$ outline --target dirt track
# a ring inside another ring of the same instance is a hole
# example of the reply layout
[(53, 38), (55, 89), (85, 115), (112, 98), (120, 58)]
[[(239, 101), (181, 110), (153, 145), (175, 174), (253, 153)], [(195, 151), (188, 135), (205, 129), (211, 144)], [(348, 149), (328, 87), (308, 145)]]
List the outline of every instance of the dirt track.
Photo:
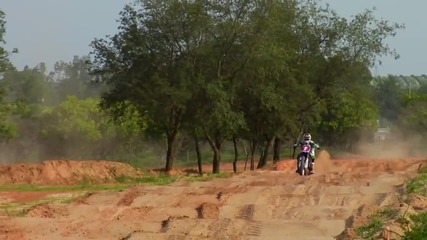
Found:
[(168, 186), (141, 186), (121, 192), (103, 192), (92, 195), (85, 199), (66, 206), (41, 206), (25, 217), (7, 218), (0, 219), (0, 233), (7, 239), (138, 239), (308, 239), (333, 239), (345, 229), (345, 221), (362, 206), (382, 206), (396, 199), (398, 189), (408, 176), (413, 176), (423, 161), (419, 160), (330, 160), (326, 158), (318, 158), (316, 175), (304, 177), (295, 174), (295, 161), (285, 161), (276, 168), (280, 171), (267, 171), (245, 172), (227, 179), (218, 179), (208, 182), (188, 183), (178, 182)]

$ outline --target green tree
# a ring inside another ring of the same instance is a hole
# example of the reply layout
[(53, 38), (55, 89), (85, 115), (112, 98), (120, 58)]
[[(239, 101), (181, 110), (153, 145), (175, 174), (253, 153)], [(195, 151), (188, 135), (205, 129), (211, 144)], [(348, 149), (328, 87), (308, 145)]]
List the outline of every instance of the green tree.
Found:
[(322, 121), (318, 133), (320, 133), (322, 137), (322, 142), (329, 145), (339, 145), (344, 146), (347, 148), (352, 144), (356, 143), (358, 139), (358, 133), (365, 132), (361, 130), (374, 131), (375, 127), (377, 127), (376, 122), (378, 118), (377, 113), (377, 108), (373, 101), (367, 96), (363, 96), (364, 92), (360, 91), (355, 91), (353, 92), (343, 92), (330, 97), (326, 100), (327, 104), (327, 112), (322, 115)]
[(234, 1), (230, 0), (222, 2), (212, 2), (207, 11), (211, 13), (210, 15), (211, 21), (207, 31), (205, 31), (207, 41), (200, 52), (201, 56), (198, 64), (203, 67), (199, 73), (201, 77), (197, 84), (199, 87), (193, 97), (193, 102), (198, 104), (194, 110), (192, 122), (199, 126), (212, 149), (213, 153), (212, 170), (215, 174), (219, 172), (221, 160), (221, 150), (223, 142), (228, 139), (235, 139), (238, 132), (246, 126), (243, 114), (239, 105), (238, 88), (244, 72), (249, 61), (254, 55), (255, 46), (261, 31), (253, 22), (255, 15), (260, 13), (259, 8), (251, 8), (251, 3), (247, 1)]
[(2, 85), (8, 92), (6, 100), (10, 102), (23, 102), (27, 104), (52, 104), (55, 100), (55, 96), (53, 90), (53, 86), (47, 81), (45, 73), (45, 68), (44, 63), (40, 63), (39, 65), (32, 69), (27, 67), (20, 71), (15, 70), (9, 71), (5, 73), (3, 78), (1, 81)]
[[(371, 78), (368, 68), (379, 62), (378, 57), (386, 55), (398, 56), (396, 52), (385, 43), (386, 39), (395, 35), (398, 30), (404, 26), (391, 23), (385, 20), (377, 20), (371, 10), (367, 10), (348, 20), (337, 15), (337, 13), (328, 7), (322, 8), (310, 1), (301, 8), (303, 18), (297, 22), (298, 27), (300, 56), (296, 59), (295, 69), (297, 73), (296, 78), (306, 90), (300, 95), (305, 96), (298, 107), (298, 117), (301, 124), (294, 124), (298, 127), (300, 135), (303, 131), (315, 132), (322, 132), (325, 137), (337, 130), (346, 132), (347, 136), (340, 136), (349, 139), (357, 138), (356, 129), (372, 128), (376, 113), (369, 94), (359, 94), (363, 97), (353, 93), (364, 93), (368, 91)], [(340, 103), (346, 107), (341, 108), (336, 103)], [(305, 123), (301, 119), (308, 119)], [(359, 101), (363, 107), (358, 106)]]
[(399, 117), (399, 124), (405, 131), (407, 136), (417, 136), (426, 137), (427, 129), (427, 95), (426, 94), (422, 95), (414, 95), (406, 97), (405, 101), (403, 101), (402, 108), (403, 108), (402, 112)]
[[(13, 65), (10, 62), (8, 58), (9, 57), (9, 53), (4, 47), (5, 41), (6, 27), (5, 14), (0, 8), (0, 74), (2, 74), (8, 70), (11, 69), (13, 69)], [(17, 51), (16, 49), (13, 51)]]
[(46, 151), (43, 151), (43, 157), (69, 158), (80, 159), (105, 159), (116, 155), (113, 153), (121, 148), (119, 143), (124, 144), (128, 141), (141, 136), (142, 130), (139, 123), (140, 119), (136, 112), (129, 107), (118, 125), (112, 123), (110, 116), (99, 108), (99, 100), (89, 98), (84, 100), (80, 100), (75, 96), (69, 96), (66, 100), (56, 107), (46, 108), (38, 120), (41, 129), (40, 138)]
[[(348, 112), (356, 103), (356, 95), (350, 93), (369, 84), (367, 78), (347, 77), (359, 70), (365, 70), (374, 64), (379, 56), (396, 53), (383, 42), (388, 37), (393, 35), (402, 26), (375, 19), (372, 10), (357, 15), (350, 21), (339, 16), (328, 7), (321, 7), (313, 1), (239, 1), (235, 0), (217, 1), (204, 0), (195, 2), (185, 1), (142, 0), (126, 6), (121, 15), (119, 33), (106, 40), (98, 39), (92, 43), (93, 49), (92, 74), (103, 79), (111, 89), (102, 97), (102, 108), (111, 110), (113, 117), (120, 117), (129, 105), (136, 108), (142, 118), (146, 119), (148, 129), (165, 135), (168, 144), (166, 170), (171, 170), (178, 142), (183, 130), (198, 140), (202, 135), (209, 143), (213, 152), (213, 172), (219, 172), (222, 143), (227, 140), (246, 139), (252, 143), (252, 156), (259, 145), (263, 148), (258, 168), (265, 165), (273, 139), (294, 138), (303, 131), (318, 129), (325, 113), (329, 114), (328, 125), (346, 123), (341, 131), (347, 131), (370, 123), (374, 111), (367, 95), (363, 105), (370, 110)], [(334, 97), (347, 106), (346, 110), (338, 111), (331, 101)]]
[(321, 120), (320, 125), (317, 131), (320, 135), (319, 140), (328, 145), (336, 145), (343, 146), (347, 148), (351, 146), (359, 140), (359, 138), (376, 130), (377, 126), (378, 114), (378, 107), (374, 100), (375, 89), (371, 85), (372, 76), (367, 66), (363, 64), (350, 65), (340, 81), (341, 85), (336, 87), (333, 92), (326, 97), (324, 106), (325, 110), (321, 115)]
[(204, 41), (200, 31), (206, 28), (206, 12), (203, 11), (204, 1), (191, 2), (179, 1), (139, 0), (133, 5), (127, 5), (121, 13), (121, 24), (119, 33), (107, 40), (96, 39), (92, 44), (94, 59), (92, 73), (102, 77), (111, 88), (102, 98), (102, 108), (107, 109), (114, 109), (112, 112), (116, 118), (122, 115), (126, 106), (121, 103), (126, 101), (133, 105), (147, 121), (148, 128), (166, 135), (167, 143), (166, 172), (172, 169), (178, 140), (180, 136), (183, 117), (186, 111), (187, 104), (191, 96), (189, 89), (192, 79), (196, 78), (198, 66), (191, 64), (198, 56), (194, 50)]
[(80, 99), (99, 97), (101, 92), (105, 90), (105, 86), (101, 82), (96, 81), (95, 77), (90, 75), (88, 68), (88, 64), (90, 60), (89, 56), (85, 56), (81, 57), (75, 55), (71, 62), (57, 61), (54, 66), (54, 71), (49, 74), (50, 81), (54, 84), (57, 93), (59, 97), (59, 102), (63, 101), (69, 96), (76, 96)]
[(404, 89), (395, 76), (389, 76), (384, 79), (376, 79), (374, 80), (376, 84), (375, 99), (380, 111), (380, 116), (386, 120), (387, 122), (394, 123), (398, 120), (402, 110), (402, 103), (404, 99), (405, 95)]
[[(4, 101), (5, 95), (6, 97), (6, 92), (4, 88), (0, 86), (0, 139), (4, 140), (5, 139), (7, 140), (14, 137), (16, 134), (16, 129), (14, 125), (9, 121), (10, 111), (10, 105)], [(2, 79), (4, 75), (4, 72), (8, 70), (13, 69), (13, 67), (8, 58), (9, 54), (3, 46), (5, 43), (4, 36), (5, 38), (6, 29), (5, 25), (6, 23), (5, 18), (5, 14), (0, 9), (0, 79)]]
[[(276, 137), (283, 137), (287, 135), (300, 134), (304, 131), (316, 131), (327, 111), (331, 113), (335, 107), (327, 100), (340, 95), (340, 101), (354, 105), (357, 101), (358, 96), (353, 94), (339, 95), (344, 91), (350, 93), (365, 90), (357, 90), (368, 88), (371, 79), (369, 74), (364, 74), (369, 67), (376, 63), (379, 56), (390, 54), (397, 57), (397, 53), (384, 43), (385, 39), (396, 34), (397, 30), (404, 26), (396, 24), (391, 24), (387, 21), (375, 19), (373, 12), (369, 10), (357, 15), (350, 21), (340, 16), (328, 7), (320, 7), (313, 1), (299, 1), (296, 7), (295, 14), (287, 14), (293, 17), (291, 21), (276, 21), (285, 25), (273, 32), (268, 36), (281, 36), (275, 44), (266, 47), (272, 49), (285, 49), (282, 56), (276, 53), (275, 60), (288, 70), (281, 72), (279, 84), (273, 86), (269, 80), (265, 86), (271, 86), (275, 93), (279, 92), (283, 97), (282, 104), (293, 106), (282, 108), (283, 114), (287, 115), (287, 120), (281, 117), (277, 108), (271, 116), (278, 115), (278, 122), (267, 124), (277, 127)], [(372, 104), (369, 96), (367, 94), (365, 106), (367, 110), (343, 114), (335, 114), (334, 118), (343, 118), (335, 121), (348, 122), (348, 126), (356, 124), (370, 126), (375, 116), (375, 108)], [(363, 73), (365, 77), (353, 77), (359, 72)], [(353, 117), (353, 124), (349, 122), (348, 115)], [(285, 31), (289, 28), (293, 30), (289, 33)], [(287, 138), (293, 139), (295, 135)], [(257, 97), (262, 96), (258, 92)], [(270, 37), (270, 41), (275, 39)], [(280, 146), (275, 144), (275, 148)], [(265, 160), (261, 165), (265, 164)]]

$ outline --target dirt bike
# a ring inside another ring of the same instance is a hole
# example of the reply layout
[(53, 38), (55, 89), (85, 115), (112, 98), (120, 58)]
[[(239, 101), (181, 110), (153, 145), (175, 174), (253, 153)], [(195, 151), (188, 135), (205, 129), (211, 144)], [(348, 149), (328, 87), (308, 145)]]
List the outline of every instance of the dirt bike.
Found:
[(300, 147), (301, 152), (300, 153), (298, 156), (297, 162), (298, 166), (298, 172), (301, 176), (308, 175), (309, 175), (309, 167), (311, 163), (310, 153), (311, 149), (311, 146), (309, 145), (304, 145)]

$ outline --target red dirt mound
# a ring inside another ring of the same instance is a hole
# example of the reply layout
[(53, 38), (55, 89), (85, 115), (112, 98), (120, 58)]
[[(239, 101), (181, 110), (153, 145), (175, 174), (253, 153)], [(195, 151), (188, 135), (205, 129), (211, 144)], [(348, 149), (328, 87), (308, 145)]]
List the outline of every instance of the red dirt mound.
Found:
[(296, 160), (283, 160), (278, 162), (274, 165), (273, 170), (280, 171), (290, 171), (294, 170), (295, 172), (296, 166)]
[(78, 184), (84, 182), (98, 183), (108, 181), (114, 181), (117, 177), (124, 176), (136, 177), (141, 175), (142, 173), (131, 166), (123, 163), (106, 161), (76, 161), (54, 160), (49, 160), (41, 163), (33, 164), (17, 164), (0, 166), (0, 184), (36, 184), (51, 185)]

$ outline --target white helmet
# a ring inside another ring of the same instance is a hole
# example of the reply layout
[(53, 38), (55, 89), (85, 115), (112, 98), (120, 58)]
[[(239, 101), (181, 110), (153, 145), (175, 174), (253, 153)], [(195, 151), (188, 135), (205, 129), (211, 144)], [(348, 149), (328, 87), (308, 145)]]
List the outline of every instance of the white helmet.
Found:
[(305, 133), (303, 136), (303, 139), (306, 141), (310, 141), (311, 139), (311, 135), (309, 133)]

